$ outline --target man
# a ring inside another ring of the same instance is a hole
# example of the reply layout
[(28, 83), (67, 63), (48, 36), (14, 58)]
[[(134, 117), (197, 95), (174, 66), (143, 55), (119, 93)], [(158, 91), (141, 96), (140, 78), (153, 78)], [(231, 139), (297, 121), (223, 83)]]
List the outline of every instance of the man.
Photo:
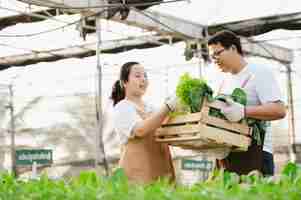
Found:
[(266, 121), (268, 125), (266, 131), (264, 138), (262, 138), (264, 142), (263, 146), (256, 143), (254, 139), (247, 152), (232, 152), (224, 159), (217, 162), (217, 166), (224, 167), (226, 170), (235, 172), (239, 174), (247, 174), (253, 170), (259, 170), (265, 175), (274, 175), (274, 167), (272, 151), (272, 137), (270, 121), (284, 118), (286, 114), (286, 110), (281, 97), (279, 87), (271, 71), (267, 68), (263, 66), (249, 63), (245, 60), (240, 40), (232, 31), (221, 31), (212, 36), (208, 42), (209, 51), (212, 59), (217, 66), (226, 76), (219, 88), (219, 94), (231, 94), (235, 88), (243, 88), (247, 95), (247, 107), (232, 101), (227, 102), (228, 106), (221, 110), (227, 119), (232, 122), (237, 122), (246, 117)]

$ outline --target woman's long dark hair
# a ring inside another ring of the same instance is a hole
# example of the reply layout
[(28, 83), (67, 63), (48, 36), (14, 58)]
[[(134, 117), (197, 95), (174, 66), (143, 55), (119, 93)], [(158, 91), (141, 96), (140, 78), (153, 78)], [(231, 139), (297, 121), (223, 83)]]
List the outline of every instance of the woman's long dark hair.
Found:
[(119, 80), (115, 81), (115, 83), (113, 84), (111, 96), (110, 98), (113, 100), (113, 106), (114, 106), (120, 101), (125, 98), (125, 94), (124, 83), (127, 83), (128, 81), (130, 72), (132, 68), (132, 66), (140, 64), (137, 62), (128, 62), (124, 64), (123, 64), (120, 70), (120, 75)]

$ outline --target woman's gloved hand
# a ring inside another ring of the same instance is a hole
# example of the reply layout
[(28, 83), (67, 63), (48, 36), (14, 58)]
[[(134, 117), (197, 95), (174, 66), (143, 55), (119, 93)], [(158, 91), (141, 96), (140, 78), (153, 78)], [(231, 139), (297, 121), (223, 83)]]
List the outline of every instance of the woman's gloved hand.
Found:
[(170, 96), (165, 99), (165, 104), (169, 110), (170, 112), (174, 112), (176, 108), (177, 102), (177, 97), (175, 96)]
[(227, 98), (226, 101), (226, 105), (225, 107), (221, 109), (221, 111), (229, 121), (233, 122), (237, 122), (244, 118), (245, 116), (245, 106), (239, 103), (235, 102), (230, 98)]

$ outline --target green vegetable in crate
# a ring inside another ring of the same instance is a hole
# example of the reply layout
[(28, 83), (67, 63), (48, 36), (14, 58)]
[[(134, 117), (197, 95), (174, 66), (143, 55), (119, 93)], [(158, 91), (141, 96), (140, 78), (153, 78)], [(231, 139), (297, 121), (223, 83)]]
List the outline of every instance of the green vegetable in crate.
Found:
[(247, 96), (244, 90), (240, 88), (235, 88), (232, 93), (231, 96), (231, 97), (234, 101), (239, 103), (245, 106), (246, 106), (247, 102)]
[(208, 86), (205, 80), (196, 78), (192, 78), (188, 73), (185, 73), (184, 75), (180, 77), (180, 80), (177, 86), (176, 90), (176, 94), (180, 101), (180, 103), (184, 105), (189, 107), (192, 113), (200, 111), (200, 106), (202, 105), (204, 97), (209, 97), (207, 98), (212, 99), (213, 90)]

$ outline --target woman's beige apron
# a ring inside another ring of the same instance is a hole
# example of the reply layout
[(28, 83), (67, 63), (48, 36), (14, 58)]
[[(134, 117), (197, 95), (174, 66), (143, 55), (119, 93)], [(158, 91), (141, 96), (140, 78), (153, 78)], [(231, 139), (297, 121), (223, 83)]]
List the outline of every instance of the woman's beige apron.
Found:
[[(121, 153), (121, 157), (119, 163), (119, 167), (123, 168), (127, 176), (129, 181), (135, 183), (150, 183), (155, 181), (163, 177), (167, 177), (171, 182), (175, 180), (175, 174), (174, 170), (171, 156), (170, 151), (168, 145), (156, 142), (154, 137), (154, 133), (149, 133), (146, 137), (140, 138), (133, 138), (129, 139), (127, 144), (123, 146)], [(137, 111), (140, 116), (144, 119), (148, 115), (139, 111)]]

